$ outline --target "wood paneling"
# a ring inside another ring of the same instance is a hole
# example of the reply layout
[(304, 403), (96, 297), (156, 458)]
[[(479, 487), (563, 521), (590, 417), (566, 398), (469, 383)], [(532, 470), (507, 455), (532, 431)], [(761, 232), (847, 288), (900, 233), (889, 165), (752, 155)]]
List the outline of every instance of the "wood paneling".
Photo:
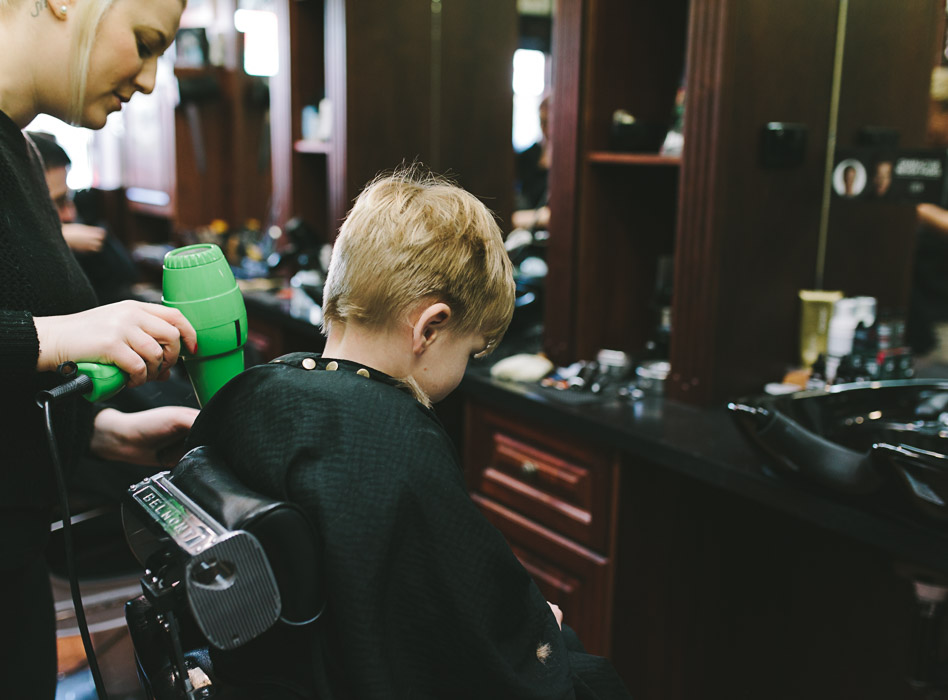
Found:
[(206, 226), (214, 219), (223, 219), (232, 227), (241, 227), (249, 217), (267, 222), (272, 188), (269, 144), (268, 95), (266, 83), (243, 74), (242, 69), (209, 68), (205, 69), (178, 69), (176, 73), (181, 83), (182, 101), (174, 111), (177, 184), (176, 225), (182, 228)]
[[(669, 388), (673, 396), (701, 403), (760, 389), (766, 381), (778, 381), (795, 360), (799, 312), (797, 290), (814, 286), (836, 24), (836, 5), (815, 0), (786, 5), (748, 1), (717, 4), (713, 16), (701, 17), (706, 8), (695, 5), (694, 54), (688, 69), (703, 70), (696, 63), (704, 59), (715, 69), (704, 93), (689, 93), (682, 175), (681, 210), (688, 215), (679, 225), (672, 347), (673, 382)], [(762, 126), (771, 121), (798, 123), (807, 127), (807, 144), (802, 165), (791, 168), (763, 168), (759, 145)], [(694, 163), (691, 159), (690, 143), (706, 149)], [(710, 21), (713, 31), (698, 29), (702, 21)], [(806, 51), (798, 43), (806, 35)]]
[(443, 2), (440, 48), (441, 67), (438, 79), (440, 86), (438, 132), (440, 136), (436, 169), (453, 173), (460, 185), (480, 198), (498, 217), (501, 222), (510, 222), (513, 209), (514, 156), (511, 141), (513, 99), (512, 78), (513, 53), (518, 42), (516, 4), (515, 0), (477, 0), (473, 2)]
[(290, 94), (294, 139), (299, 137), (298, 111), (323, 90), (331, 101), (332, 133), (325, 155), (299, 152), (293, 155), (293, 189), (291, 209), (317, 227), (325, 240), (331, 240), (360, 190), (375, 176), (405, 163), (422, 162), (436, 172), (449, 175), (507, 221), (512, 210), (513, 162), (510, 135), (512, 112), (511, 66), (516, 42), (516, 0), (469, 0), (447, 3), (394, 3), (383, 0), (330, 0), (292, 2), (290, 35), (295, 44)]
[(557, 0), (553, 30), (553, 97), (550, 108), (550, 128), (553, 147), (552, 166), (549, 180), (550, 200), (550, 235), (547, 258), (549, 268), (544, 296), (544, 349), (555, 362), (565, 364), (576, 358), (576, 336), (575, 325), (578, 306), (575, 284), (577, 273), (577, 247), (578, 241), (576, 221), (581, 185), (578, 168), (582, 158), (582, 136), (579, 131), (581, 109), (582, 30), (584, 25), (584, 0)]
[(329, 27), (329, 32), (344, 31), (346, 64), (345, 109), (346, 134), (344, 159), (346, 164), (345, 200), (347, 208), (368, 181), (380, 171), (396, 167), (403, 161), (423, 160), (434, 167), (430, 145), (432, 103), (431, 80), (431, 3), (394, 3), (384, 0), (345, 2), (345, 27)]
[(348, 3), (345, 8), (346, 36), (346, 199), (349, 205), (365, 184), (378, 173), (418, 159), (437, 172), (451, 174), (464, 187), (476, 195), (506, 221), (512, 209), (513, 156), (509, 138), (512, 113), (511, 61), (516, 43), (516, 6), (514, 0), (482, 0), (478, 2), (398, 3), (377, 0)]

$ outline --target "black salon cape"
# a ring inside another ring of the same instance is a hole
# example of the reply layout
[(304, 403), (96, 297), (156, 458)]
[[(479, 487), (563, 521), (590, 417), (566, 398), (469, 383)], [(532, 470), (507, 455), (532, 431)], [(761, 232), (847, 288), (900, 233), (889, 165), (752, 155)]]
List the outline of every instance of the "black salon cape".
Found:
[[(611, 665), (603, 658), (569, 650), (545, 599), (498, 532), (478, 511), (467, 493), (455, 451), (437, 418), (390, 378), (369, 368), (369, 378), (357, 374), (358, 366), (341, 360), (336, 371), (326, 369), (328, 360), (312, 354), (296, 353), (244, 372), (218, 392), (200, 414), (192, 430), (189, 446), (214, 445), (246, 485), (263, 493), (299, 503), (314, 522), (324, 545), (328, 606), (324, 617), (311, 626), (309, 643), (276, 633), (252, 650), (223, 656), (218, 668), (227, 679), (245, 688), (262, 674), (277, 677), (290, 666), (302, 664), (311, 672), (294, 680), (322, 700), (348, 699), (507, 698), (628, 698)], [(537, 653), (546, 644), (549, 653), (542, 662)]]

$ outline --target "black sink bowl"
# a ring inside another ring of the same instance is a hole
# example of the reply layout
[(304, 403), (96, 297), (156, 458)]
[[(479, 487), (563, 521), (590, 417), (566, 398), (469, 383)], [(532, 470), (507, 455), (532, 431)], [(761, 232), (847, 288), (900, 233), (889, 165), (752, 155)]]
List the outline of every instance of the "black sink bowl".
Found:
[(948, 522), (948, 381), (926, 380), (902, 380), (859, 383), (835, 386), (826, 391), (803, 391), (788, 395), (755, 397), (728, 405), (745, 435), (768, 456), (768, 465), (774, 470), (806, 480), (849, 496), (900, 500), (927, 519)]

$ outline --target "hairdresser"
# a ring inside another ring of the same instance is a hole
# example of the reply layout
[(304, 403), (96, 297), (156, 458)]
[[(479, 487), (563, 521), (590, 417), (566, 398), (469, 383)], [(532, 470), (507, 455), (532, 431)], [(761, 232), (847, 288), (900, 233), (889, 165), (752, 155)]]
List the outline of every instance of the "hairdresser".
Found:
[[(66, 360), (115, 364), (129, 374), (129, 387), (167, 376), (182, 347), (193, 352), (197, 337), (193, 328), (178, 311), (158, 305), (127, 301), (99, 307), (91, 286), (64, 241), (36, 149), (21, 131), (41, 112), (89, 128), (102, 128), (109, 113), (116, 111), (136, 93), (153, 91), (157, 59), (175, 38), (184, 0), (0, 0), (0, 195), (0, 409), (2, 437), (0, 476), (0, 683), (3, 697), (53, 699), (56, 685), (56, 645), (53, 602), (43, 556), (56, 491), (42, 413), (33, 400), (38, 390), (61, 383), (55, 369)], [(69, 398), (54, 407), (54, 426), (65, 471), (86, 451), (108, 459), (159, 466), (159, 453), (187, 433), (197, 412), (190, 408), (166, 407), (130, 414), (95, 407), (82, 398)]]

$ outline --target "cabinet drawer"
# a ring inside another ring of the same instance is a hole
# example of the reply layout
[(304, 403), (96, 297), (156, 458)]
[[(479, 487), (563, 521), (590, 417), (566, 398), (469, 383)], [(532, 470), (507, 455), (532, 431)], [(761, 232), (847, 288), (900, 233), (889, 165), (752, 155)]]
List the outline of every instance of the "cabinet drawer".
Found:
[(566, 539), (486, 497), (474, 494), (472, 498), (490, 522), (501, 531), (517, 557), (531, 576), (547, 600), (558, 605), (564, 613), (564, 622), (574, 629), (588, 652), (606, 656), (610, 654), (612, 607), (610, 594), (611, 567), (609, 560)]
[(585, 442), (550, 435), (530, 426), (512, 422), (491, 411), (469, 405), (466, 466), (470, 490), (483, 494), (584, 545), (605, 553), (609, 549), (608, 534), (612, 507), (610, 495), (615, 472), (614, 460), (608, 452)]

